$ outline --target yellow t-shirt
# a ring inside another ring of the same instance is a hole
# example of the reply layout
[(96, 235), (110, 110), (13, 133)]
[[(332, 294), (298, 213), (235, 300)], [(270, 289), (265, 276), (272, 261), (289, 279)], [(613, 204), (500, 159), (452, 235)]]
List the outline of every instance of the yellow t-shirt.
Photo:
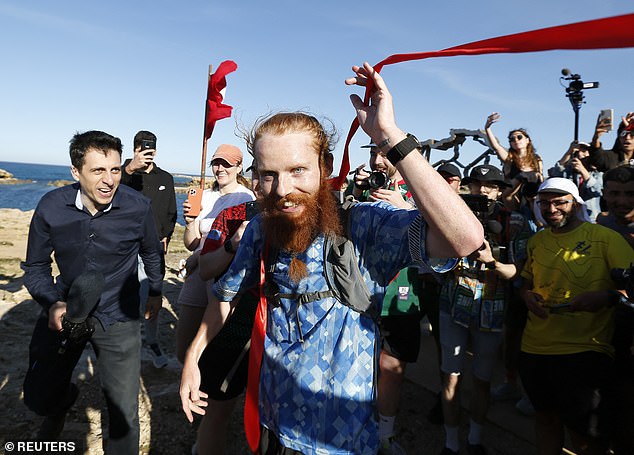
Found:
[[(546, 306), (565, 303), (577, 295), (587, 291), (615, 289), (615, 285), (610, 276), (611, 268), (628, 268), (634, 260), (634, 251), (621, 235), (610, 229), (586, 222), (570, 232), (555, 235), (550, 229), (542, 230), (529, 239), (527, 250), (528, 259), (520, 276), (533, 282), (533, 290), (544, 298)], [(596, 351), (613, 355), (613, 348), (610, 344), (613, 332), (613, 307), (604, 307), (596, 312), (572, 312), (551, 310), (547, 319), (541, 319), (530, 312), (522, 341), (522, 350), (529, 353), (554, 355), (569, 354), (587, 351)]]

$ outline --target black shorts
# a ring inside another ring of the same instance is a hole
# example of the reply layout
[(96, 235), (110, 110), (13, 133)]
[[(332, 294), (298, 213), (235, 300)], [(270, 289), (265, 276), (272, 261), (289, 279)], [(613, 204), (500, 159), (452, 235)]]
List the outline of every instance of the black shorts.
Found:
[(199, 361), (199, 366), (201, 374), (201, 383), (200, 390), (208, 394), (211, 399), (218, 401), (224, 401), (232, 399), (238, 396), (245, 390), (247, 381), (249, 350), (247, 344), (250, 340), (258, 299), (255, 295), (248, 293), (241, 298), (234, 311), (221, 330), (208, 345), (203, 352)]
[(420, 322), (423, 316), (422, 312), (404, 315), (392, 316), (382, 316), (380, 319), (380, 328), (382, 344), (382, 349), (394, 357), (404, 362), (412, 363), (417, 361), (420, 348), (421, 329)]
[(613, 360), (606, 354), (590, 351), (564, 355), (538, 355), (521, 352), (519, 370), (523, 386), (536, 411), (555, 412), (566, 426), (583, 435), (596, 438), (607, 436), (612, 425), (610, 420), (613, 413), (614, 398), (612, 392), (614, 387)]

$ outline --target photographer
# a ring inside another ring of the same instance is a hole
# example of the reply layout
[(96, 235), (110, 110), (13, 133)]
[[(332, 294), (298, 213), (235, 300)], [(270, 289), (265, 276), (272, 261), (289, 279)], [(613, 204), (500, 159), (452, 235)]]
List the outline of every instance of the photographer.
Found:
[(579, 142), (573, 141), (560, 160), (555, 163), (555, 165), (548, 170), (549, 177), (563, 177), (573, 181), (578, 187), (581, 198), (585, 201), (589, 217), (593, 223), (601, 210), (600, 203), (603, 185), (603, 173), (597, 170), (590, 160), (590, 145), (584, 142)]
[[(121, 183), (135, 189), (151, 200), (152, 212), (161, 244), (163, 255), (167, 253), (168, 245), (175, 227), (177, 214), (174, 184), (172, 175), (156, 165), (154, 161), (156, 154), (156, 135), (149, 131), (137, 131), (133, 141), (134, 151), (133, 159), (126, 159), (122, 166)], [(159, 326), (158, 311), (156, 317), (145, 320), (144, 331), (145, 345), (153, 360), (154, 368), (162, 368), (168, 365), (168, 360), (161, 350), (159, 343)], [(140, 296), (143, 313), (148, 297), (148, 281), (143, 262), (139, 255), (138, 273), (140, 285)], [(162, 264), (164, 274), (165, 272), (165, 262), (163, 257)]]
[(470, 193), (465, 199), (472, 210), (477, 214), (485, 229), (485, 241), (481, 248), (470, 255), (463, 258), (443, 284), (440, 296), (440, 333), (443, 381), (442, 394), (446, 436), (446, 454), (459, 453), (458, 428), (460, 417), (459, 386), (469, 339), (471, 338), (473, 349), (473, 390), (470, 408), (471, 419), (468, 440), (469, 453), (485, 453), (481, 435), (489, 404), (491, 376), (503, 338), (502, 333), (505, 307), (509, 301), (512, 291), (511, 281), (518, 273), (525, 258), (527, 241), (530, 236), (530, 230), (526, 219), (518, 213), (507, 211), (499, 201), (503, 189), (508, 186), (501, 171), (492, 165), (482, 165), (474, 167), (469, 177), (463, 179), (463, 184), (468, 184)]
[[(379, 363), (380, 369), (377, 402), (379, 417), (379, 436), (381, 440), (381, 453), (392, 455), (405, 455), (404, 449), (394, 440), (394, 426), (399, 404), (401, 386), (408, 362), (415, 362), (418, 357), (420, 342), (420, 322), (424, 315), (419, 306), (419, 291), (418, 268), (407, 268), (400, 271), (387, 288), (383, 303), (380, 322), (382, 346)], [(360, 168), (355, 172), (353, 195), (361, 201), (383, 200), (398, 208), (413, 209), (413, 201), (405, 182), (396, 168), (378, 148), (374, 143), (362, 147), (371, 149), (369, 162), (371, 173)]]
[(589, 152), (593, 163), (597, 169), (604, 172), (608, 170), (624, 164), (631, 164), (634, 157), (634, 112), (629, 112), (622, 118), (617, 131), (617, 138), (611, 150), (604, 150), (599, 137), (612, 129), (609, 119), (598, 117), (593, 138), (591, 142)]
[(355, 198), (361, 201), (373, 201), (382, 200), (389, 203), (397, 208), (410, 209), (414, 207), (413, 202), (408, 202), (411, 196), (405, 186), (405, 190), (401, 189), (406, 185), (404, 181), (397, 169), (389, 161), (373, 142), (361, 148), (370, 148), (370, 157), (369, 164), (372, 172), (369, 172), (364, 169), (364, 165), (359, 166), (356, 171), (354, 177), (354, 185), (352, 193)]

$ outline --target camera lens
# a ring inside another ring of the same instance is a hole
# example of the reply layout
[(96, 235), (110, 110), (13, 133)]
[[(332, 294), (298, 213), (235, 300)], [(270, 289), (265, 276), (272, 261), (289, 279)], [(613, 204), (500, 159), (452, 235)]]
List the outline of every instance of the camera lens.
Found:
[(368, 184), (372, 189), (386, 188), (388, 184), (389, 180), (388, 176), (384, 172), (378, 171), (373, 171), (368, 178)]

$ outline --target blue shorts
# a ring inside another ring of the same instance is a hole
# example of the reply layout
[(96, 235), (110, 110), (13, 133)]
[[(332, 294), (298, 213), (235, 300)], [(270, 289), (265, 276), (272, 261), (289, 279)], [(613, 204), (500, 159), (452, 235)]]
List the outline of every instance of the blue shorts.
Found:
[(454, 322), (448, 313), (441, 311), (439, 317), (441, 352), (441, 371), (447, 374), (462, 374), (464, 367), (464, 360), (467, 350), (468, 341), (471, 340), (471, 350), (473, 354), (472, 367), (474, 376), (483, 381), (490, 382), (495, 364), (499, 357), (499, 350), (503, 339), (502, 332), (490, 332), (480, 331), (473, 323), (467, 328)]

